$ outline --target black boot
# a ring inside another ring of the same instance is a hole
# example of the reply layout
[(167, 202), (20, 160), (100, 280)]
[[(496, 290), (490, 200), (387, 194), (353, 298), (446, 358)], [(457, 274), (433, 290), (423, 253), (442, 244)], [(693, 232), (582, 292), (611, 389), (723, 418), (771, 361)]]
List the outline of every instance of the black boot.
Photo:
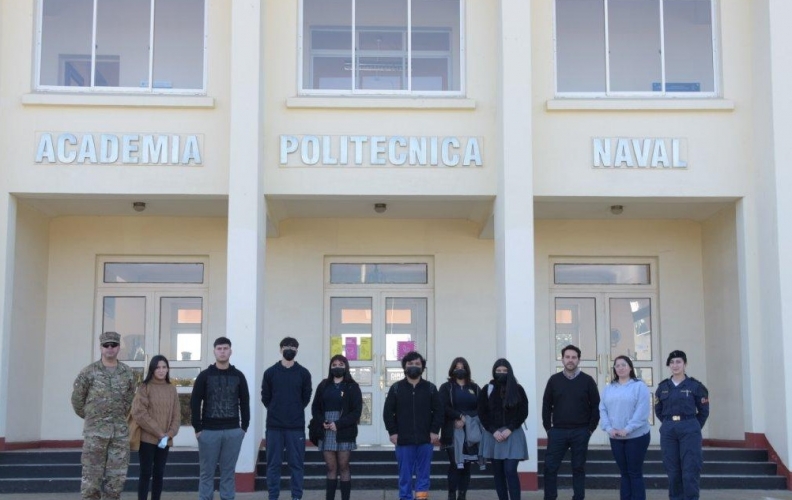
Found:
[(349, 481), (340, 481), (341, 499), (344, 500), (350, 500), (351, 488), (351, 480)]
[(326, 479), (326, 500), (334, 500), (337, 487), (337, 479)]
[(466, 490), (460, 490), (456, 499), (457, 500), (466, 500)]
[(448, 494), (448, 500), (456, 500), (456, 492), (454, 491), (449, 491)]

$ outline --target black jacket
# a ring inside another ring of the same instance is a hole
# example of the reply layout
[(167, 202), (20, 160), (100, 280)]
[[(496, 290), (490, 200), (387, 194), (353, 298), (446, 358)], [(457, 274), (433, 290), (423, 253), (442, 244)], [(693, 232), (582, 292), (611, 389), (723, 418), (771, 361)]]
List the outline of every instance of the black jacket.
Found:
[(500, 387), (493, 380), (489, 384), (484, 386), (479, 394), (478, 415), (483, 426), (488, 432), (493, 433), (505, 427), (512, 431), (519, 429), (528, 417), (528, 401), (526, 393), (521, 385), (517, 386), (520, 396), (520, 400), (514, 407), (506, 407), (501, 394)]
[(240, 428), (247, 432), (250, 419), (250, 394), (244, 374), (231, 365), (225, 370), (218, 369), (214, 363), (206, 369), (200, 372), (194, 384), (190, 402), (192, 417), (192, 425), (196, 433), (204, 429), (215, 430), (222, 430)]
[[(342, 382), (341, 389), (342, 406), (340, 418), (335, 422), (337, 430), (336, 437), (336, 442), (355, 442), (358, 432), (358, 424), (361, 416), (362, 408), (362, 394), (359, 385), (354, 381)], [(313, 417), (324, 421), (324, 393), (329, 381), (325, 378), (319, 384), (315, 392), (311, 409)]]
[(262, 379), (261, 394), (261, 401), (267, 409), (266, 427), (278, 429), (299, 429), (304, 430), (306, 428), (304, 410), (309, 405), (312, 389), (311, 376), (308, 370), (296, 362), (289, 368), (284, 367), (280, 360), (264, 372)]
[(443, 411), (436, 385), (422, 379), (414, 386), (405, 378), (390, 387), (383, 409), (383, 419), (389, 435), (398, 434), (397, 445), (415, 445), (431, 443), (430, 433), (438, 434), (443, 422)]
[[(446, 382), (440, 386), (439, 391), (440, 398), (444, 411), (444, 420), (441, 432), (441, 444), (446, 445), (452, 444), (454, 435), (454, 427), (455, 421), (461, 417), (462, 412), (454, 408), (453, 393), (454, 386), (457, 382)], [(480, 387), (476, 384), (471, 382), (463, 387), (471, 391), (478, 398), (480, 394)]]

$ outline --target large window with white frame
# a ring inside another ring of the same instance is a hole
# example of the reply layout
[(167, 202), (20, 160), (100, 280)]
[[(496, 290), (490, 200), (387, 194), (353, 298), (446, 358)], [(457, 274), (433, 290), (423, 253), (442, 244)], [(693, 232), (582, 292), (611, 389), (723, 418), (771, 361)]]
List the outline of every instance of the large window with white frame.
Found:
[(205, 89), (205, 27), (206, 23), (205, 0), (39, 0), (38, 46), (36, 89), (41, 90), (78, 91), (117, 91), (147, 93), (203, 93)]
[(716, 71), (717, 51), (715, 0), (555, 0), (556, 56), (556, 89), (559, 96), (581, 96), (714, 97), (718, 95)]
[(463, 91), (464, 57), (463, 0), (301, 0), (302, 32), (300, 39), (301, 67), (300, 86), (302, 94), (421, 94), (460, 95)]

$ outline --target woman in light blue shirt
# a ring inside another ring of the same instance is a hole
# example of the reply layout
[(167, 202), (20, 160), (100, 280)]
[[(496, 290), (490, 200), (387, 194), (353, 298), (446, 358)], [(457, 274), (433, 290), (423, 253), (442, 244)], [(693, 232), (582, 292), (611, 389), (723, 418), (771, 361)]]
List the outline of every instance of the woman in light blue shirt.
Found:
[(632, 362), (628, 356), (619, 356), (614, 360), (612, 382), (604, 389), (599, 407), (601, 428), (609, 434), (611, 447), (616, 462), (620, 470), (621, 477), (620, 500), (646, 500), (646, 491), (643, 476), (643, 465), (650, 440), (650, 432), (648, 419), (650, 410), (650, 392), (645, 383), (636, 377)]

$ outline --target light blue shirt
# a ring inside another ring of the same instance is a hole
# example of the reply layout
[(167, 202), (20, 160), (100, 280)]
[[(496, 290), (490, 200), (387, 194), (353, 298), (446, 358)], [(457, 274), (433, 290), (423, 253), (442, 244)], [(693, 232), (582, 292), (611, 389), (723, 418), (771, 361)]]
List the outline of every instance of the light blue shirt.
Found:
[(631, 379), (627, 384), (611, 383), (606, 386), (602, 394), (599, 407), (600, 415), (600, 425), (603, 430), (608, 433), (613, 429), (625, 429), (628, 433), (626, 437), (616, 439), (629, 439), (641, 436), (649, 432), (649, 424), (648, 420), (651, 406), (651, 396), (648, 388), (642, 380)]

